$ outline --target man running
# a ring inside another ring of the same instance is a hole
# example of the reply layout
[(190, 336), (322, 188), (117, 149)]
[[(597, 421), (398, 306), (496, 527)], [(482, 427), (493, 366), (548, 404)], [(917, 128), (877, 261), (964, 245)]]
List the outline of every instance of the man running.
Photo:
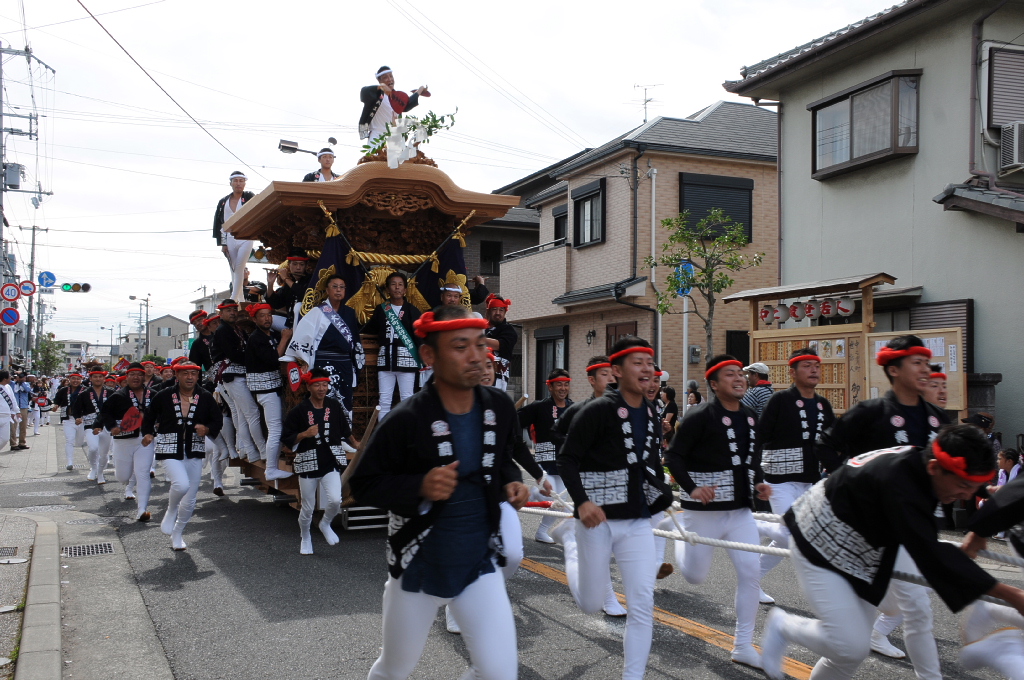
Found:
[[(100, 421), (111, 437), (116, 481), (125, 485), (125, 500), (137, 499), (136, 521), (147, 522), (151, 517), (148, 507), (151, 494), (152, 482), (149, 473), (154, 463), (154, 447), (143, 443), (141, 432), (142, 415), (147, 412), (153, 396), (153, 391), (144, 386), (145, 369), (136, 361), (128, 366), (124, 387), (111, 394), (101, 407)], [(133, 409), (134, 422), (124, 423), (125, 415)]]
[(94, 370), (89, 372), (90, 387), (76, 399), (71, 408), (71, 414), (75, 419), (75, 423), (84, 429), (88, 458), (91, 467), (87, 479), (101, 485), (105, 484), (104, 470), (111, 444), (110, 435), (103, 428), (98, 416), (105, 401), (113, 393), (104, 386), (107, 371)]

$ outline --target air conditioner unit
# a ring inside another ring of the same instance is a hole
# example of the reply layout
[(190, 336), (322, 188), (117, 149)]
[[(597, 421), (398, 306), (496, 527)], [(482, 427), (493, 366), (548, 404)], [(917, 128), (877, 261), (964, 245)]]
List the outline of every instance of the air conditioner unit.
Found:
[(1024, 121), (1014, 121), (1001, 127), (999, 176), (1004, 176), (1024, 169)]

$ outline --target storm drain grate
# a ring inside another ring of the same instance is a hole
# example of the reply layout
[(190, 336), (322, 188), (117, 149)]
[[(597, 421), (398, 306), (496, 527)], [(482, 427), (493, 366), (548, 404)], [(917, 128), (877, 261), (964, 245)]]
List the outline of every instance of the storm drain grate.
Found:
[(77, 506), (71, 505), (41, 505), (39, 506), (29, 506), (16, 509), (16, 512), (28, 513), (45, 512), (56, 512), (69, 510), (73, 510)]
[(72, 546), (66, 546), (61, 549), (61, 557), (83, 557), (110, 554), (114, 554), (113, 543), (103, 543)]
[(17, 547), (0, 547), (0, 558), (7, 557), (13, 557), (17, 555), (18, 549)]

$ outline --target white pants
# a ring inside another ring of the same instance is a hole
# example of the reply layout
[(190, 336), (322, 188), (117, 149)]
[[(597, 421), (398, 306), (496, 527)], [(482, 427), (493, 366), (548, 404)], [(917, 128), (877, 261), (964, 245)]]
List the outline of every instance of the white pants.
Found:
[[(655, 562), (654, 566), (656, 575), (664, 561), (667, 542), (667, 538), (654, 535), (654, 556)], [(666, 520), (671, 521), (666, 512), (662, 511), (652, 515), (649, 520), (652, 529), (662, 528), (659, 525)], [(673, 525), (669, 530), (675, 529)]]
[(36, 406), (29, 410), (30, 423), (31, 423), (33, 430), (33, 436), (37, 436), (39, 432), (41, 418), (41, 414), (38, 406)]
[(230, 382), (221, 383), (231, 412), (236, 431), (236, 448), (247, 457), (250, 462), (265, 458), (266, 442), (261, 430), (259, 410), (256, 403), (248, 389), (244, 376), (237, 376)]
[[(759, 562), (757, 553), (735, 550), (726, 550), (737, 574), (737, 587), (735, 601), (737, 620), (735, 632), (735, 648), (752, 645), (754, 626), (759, 603)], [(695, 533), (703, 537), (749, 544), (760, 544), (756, 525), (749, 508), (722, 511), (707, 511), (687, 510), (681, 514), (681, 524), (684, 530)], [(692, 545), (682, 541), (676, 541), (676, 560), (683, 576), (690, 584), (702, 584), (707, 577), (711, 568), (714, 548), (700, 544)]]
[[(563, 494), (566, 489), (560, 475), (547, 474), (547, 480), (551, 483), (553, 495), (558, 494)], [(560, 518), (548, 515), (544, 515), (541, 520), (538, 532), (543, 532), (547, 533), (554, 524)]]
[(223, 473), (228, 464), (228, 453), (224, 444), (224, 440), (218, 435), (217, 439), (213, 440), (208, 437), (205, 438), (206, 454), (204, 461), (204, 467), (208, 464), (211, 471), (211, 477), (214, 488), (223, 488)]
[(217, 447), (225, 449), (227, 457), (232, 458), (239, 458), (239, 454), (236, 447), (236, 433), (231, 415), (225, 414), (222, 417), (222, 427), (216, 441)]
[(112, 440), (112, 446), (116, 480), (126, 485), (127, 491), (134, 475), (135, 481), (135, 494), (137, 501), (137, 517), (147, 510), (151, 494), (152, 482), (149, 473), (154, 461), (154, 443), (147, 446), (142, 446), (142, 436), (133, 438)]
[(386, 584), (383, 599), (383, 642), (381, 654), (369, 672), (368, 680), (403, 680), (411, 674), (420, 658), (439, 608), (447, 604), (459, 627), (470, 656), (470, 667), (462, 676), (462, 680), (515, 680), (518, 676), (518, 664), (515, 622), (502, 575), (497, 572), (482, 575), (455, 598), (442, 598), (420, 593), (405, 592), (401, 588), (401, 579), (389, 578)]
[(65, 445), (66, 461), (67, 465), (74, 465), (74, 448), (77, 446), (85, 447), (85, 433), (83, 425), (76, 425), (74, 418), (68, 418), (62, 422), (63, 429), (66, 441)]
[(278, 468), (281, 444), (280, 443), (282, 427), (282, 399), (279, 393), (273, 392), (254, 395), (259, 404), (262, 408), (267, 430), (267, 434), (264, 447), (267, 468)]
[(0, 414), (0, 451), (10, 442), (10, 426), (13, 420), (10, 414)]
[(784, 613), (782, 632), (787, 641), (800, 645), (821, 656), (810, 677), (814, 680), (850, 679), (870, 652), (870, 636), (876, 611), (874, 605), (860, 598), (846, 579), (836, 572), (816, 566), (809, 562), (794, 542), (791, 551), (791, 560), (802, 590), (818, 619), (810, 619)]
[(254, 241), (236, 239), (232, 234), (225, 234), (222, 243), (227, 246), (227, 255), (232, 277), (231, 298), (241, 304), (244, 300), (245, 291), (243, 290), (246, 265), (253, 248)]
[(512, 578), (523, 560), (524, 554), (522, 527), (517, 511), (507, 502), (501, 502), (499, 507), (501, 511), (500, 526), (506, 561), (506, 565), (500, 569), (506, 581)]
[(584, 613), (597, 613), (604, 606), (610, 578), (610, 564), (613, 554), (620, 570), (628, 609), (623, 643), (624, 651), (623, 680), (639, 680), (643, 678), (652, 642), (655, 576), (654, 544), (651, 526), (647, 519), (608, 520), (593, 528), (586, 528), (579, 520), (574, 527), (579, 556), (579, 604)]
[[(170, 483), (168, 513), (175, 513), (178, 525), (182, 526), (188, 522), (194, 512), (204, 459), (200, 458), (189, 458), (184, 460), (170, 459), (164, 460), (164, 471)], [(137, 475), (141, 484), (141, 476)], [(144, 476), (148, 477), (148, 471)]]
[(391, 409), (394, 389), (397, 381), (401, 402), (411, 397), (414, 391), (416, 372), (382, 371), (377, 373), (380, 398), (379, 402), (380, 408), (379, 419), (383, 419)]
[[(771, 483), (772, 494), (769, 500), (773, 514), (784, 515), (798, 498), (813, 486), (811, 483), (798, 482)], [(789, 531), (785, 524), (778, 524), (771, 527), (765, 527), (769, 531), (759, 533), (769, 535), (772, 539), (768, 547), (780, 548), (785, 549), (789, 547)], [(782, 556), (761, 554), (759, 559), (760, 565), (760, 573), (761, 579), (783, 560)]]
[[(873, 627), (886, 635), (902, 621), (904, 625), (904, 641), (917, 678), (924, 680), (941, 680), (942, 676), (938, 652), (933, 633), (933, 616), (928, 587), (899, 580), (893, 578), (885, 597), (878, 607), (882, 614)], [(916, 565), (902, 545), (898, 551), (894, 570), (921, 575)]]
[(300, 532), (304, 538), (309, 535), (313, 515), (316, 505), (318, 489), (320, 493), (320, 503), (324, 510), (323, 520), (328, 526), (340, 510), (342, 489), (341, 478), (339, 471), (335, 470), (319, 478), (310, 478), (298, 477), (301, 496), (301, 507), (299, 517)]
[(103, 472), (106, 466), (108, 454), (110, 450), (112, 438), (110, 432), (105, 429), (101, 429), (99, 434), (93, 434), (93, 428), (91, 427), (85, 429), (85, 436), (87, 452), (87, 456), (91, 465), (91, 469), (92, 473), (98, 480), (103, 478)]

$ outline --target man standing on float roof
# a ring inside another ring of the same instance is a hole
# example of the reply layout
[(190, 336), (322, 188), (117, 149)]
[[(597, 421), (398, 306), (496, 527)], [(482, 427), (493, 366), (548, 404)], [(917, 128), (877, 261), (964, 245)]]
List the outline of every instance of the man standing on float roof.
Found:
[(418, 106), (420, 95), (427, 97), (431, 96), (426, 86), (422, 86), (408, 94), (394, 89), (394, 75), (389, 66), (381, 66), (375, 74), (378, 84), (361, 88), (360, 97), (363, 107), (358, 126), (360, 139), (367, 140), (371, 143), (385, 133), (388, 125), (392, 124), (399, 115)]
[(247, 178), (242, 171), (234, 171), (228, 179), (233, 192), (219, 200), (216, 208), (213, 225), (213, 235), (222, 252), (228, 260), (232, 278), (231, 299), (243, 300), (245, 292), (243, 288), (246, 264), (253, 247), (253, 241), (236, 239), (232, 234), (223, 231), (223, 225), (235, 213), (239, 211), (245, 202), (255, 197), (252, 192), (244, 190)]
[(302, 182), (329, 182), (341, 176), (333, 172), (331, 168), (335, 159), (335, 155), (332, 149), (325, 147), (316, 154), (321, 166), (319, 170), (306, 174), (303, 179)]

